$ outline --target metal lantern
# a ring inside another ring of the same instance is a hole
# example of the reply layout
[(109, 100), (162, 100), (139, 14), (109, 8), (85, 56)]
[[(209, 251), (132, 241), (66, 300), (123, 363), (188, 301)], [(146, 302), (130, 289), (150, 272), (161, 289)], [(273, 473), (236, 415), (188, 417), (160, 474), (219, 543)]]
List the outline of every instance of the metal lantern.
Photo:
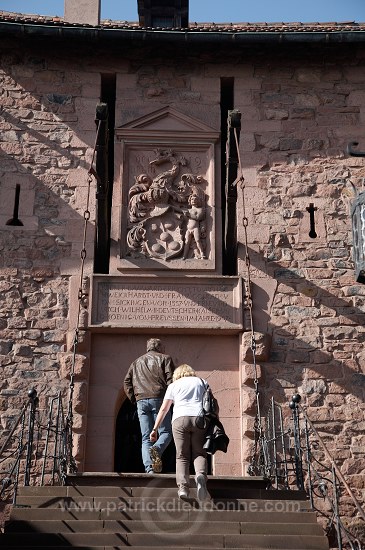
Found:
[[(357, 196), (352, 205), (351, 211), (353, 243), (353, 258), (355, 266), (355, 270), (356, 282), (365, 284), (365, 192), (361, 192)], [(359, 142), (353, 141), (348, 144), (347, 151), (350, 156), (357, 157), (365, 157), (365, 153), (355, 149), (357, 148)]]
[(357, 196), (352, 205), (351, 211), (353, 244), (353, 258), (355, 266), (355, 272), (356, 282), (365, 284), (365, 192), (362, 192)]

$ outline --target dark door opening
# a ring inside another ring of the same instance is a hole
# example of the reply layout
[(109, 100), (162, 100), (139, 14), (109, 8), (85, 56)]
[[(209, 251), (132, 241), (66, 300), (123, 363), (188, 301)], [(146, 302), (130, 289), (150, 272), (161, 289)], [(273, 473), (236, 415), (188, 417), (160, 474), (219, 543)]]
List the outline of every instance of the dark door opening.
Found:
[[(126, 398), (119, 411), (116, 421), (115, 443), (114, 466), (114, 471), (125, 473), (144, 473), (144, 467), (141, 454), (141, 434), (136, 405), (133, 404)], [(162, 457), (163, 465), (162, 473), (175, 473), (175, 468), (176, 454), (174, 444), (172, 440)]]

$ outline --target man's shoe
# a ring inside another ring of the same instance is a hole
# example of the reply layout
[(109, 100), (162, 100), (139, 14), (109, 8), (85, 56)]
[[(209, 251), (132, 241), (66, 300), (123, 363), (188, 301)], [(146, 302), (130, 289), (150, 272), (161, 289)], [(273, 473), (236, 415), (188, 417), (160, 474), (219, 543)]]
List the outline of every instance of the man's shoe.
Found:
[(160, 456), (156, 448), (152, 446), (150, 449), (150, 455), (152, 462), (152, 466), (154, 473), (161, 473), (162, 469), (162, 461)]
[(196, 478), (197, 494), (197, 499), (200, 501), (205, 501), (208, 497), (208, 493), (206, 485), (206, 479), (204, 475), (203, 474), (199, 474)]
[(188, 498), (189, 494), (189, 489), (186, 487), (180, 487), (178, 491), (178, 497), (181, 499)]

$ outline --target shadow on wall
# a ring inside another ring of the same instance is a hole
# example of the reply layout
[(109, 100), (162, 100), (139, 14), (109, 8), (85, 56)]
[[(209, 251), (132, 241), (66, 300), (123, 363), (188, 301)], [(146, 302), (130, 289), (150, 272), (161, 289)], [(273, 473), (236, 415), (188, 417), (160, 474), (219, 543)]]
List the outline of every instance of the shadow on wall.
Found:
[[(8, 85), (12, 91), (6, 97), (1, 113), (7, 131), (2, 135), (1, 146), (2, 183), (0, 191), (0, 220), (4, 234), (5, 246), (9, 253), (0, 256), (0, 266), (23, 269), (29, 269), (47, 266), (59, 270), (61, 265), (64, 273), (79, 266), (80, 260), (72, 249), (81, 244), (83, 223), (82, 208), (86, 206), (87, 170), (89, 166), (90, 149), (94, 146), (96, 130), (95, 123), (95, 108), (99, 101), (100, 75), (97, 71), (87, 73), (80, 79), (78, 61), (72, 62), (72, 58), (60, 58), (51, 69), (42, 45), (33, 45), (32, 54), (15, 52), (17, 44), (10, 41), (3, 45), (2, 68), (8, 78)], [(4, 225), (13, 212), (15, 185), (20, 184), (19, 217), (24, 224), (22, 228), (15, 228)], [(89, 247), (88, 254), (92, 257), (93, 244)], [(89, 93), (81, 100), (88, 86)], [(95, 98), (90, 93), (93, 86)], [(22, 240), (24, 233), (28, 237)]]
[[(365, 335), (362, 329), (365, 321), (364, 305), (365, 301), (365, 290), (355, 282), (342, 284), (339, 278), (333, 279), (332, 286), (336, 294), (329, 291), (328, 280), (311, 280), (305, 276), (307, 270), (298, 266), (294, 270), (282, 265), (277, 261), (266, 260), (254, 250), (249, 251), (252, 266), (261, 269), (264, 260), (266, 273), (277, 281), (278, 287), (273, 297), (269, 315), (268, 331), (272, 334), (272, 346), (269, 361), (263, 364), (265, 381), (265, 387), (270, 387), (270, 395), (280, 402), (288, 401), (289, 394), (298, 390), (298, 373), (301, 378), (301, 392), (311, 407), (321, 407), (326, 404), (328, 414), (340, 404), (350, 403), (351, 396), (363, 402), (365, 391), (365, 375), (363, 368), (365, 357), (363, 350)], [(261, 315), (261, 311), (255, 311), (255, 291), (259, 296), (262, 289), (253, 285), (254, 319)], [(329, 393), (338, 395), (334, 398), (330, 397)], [(305, 261), (309, 259), (309, 250)]]

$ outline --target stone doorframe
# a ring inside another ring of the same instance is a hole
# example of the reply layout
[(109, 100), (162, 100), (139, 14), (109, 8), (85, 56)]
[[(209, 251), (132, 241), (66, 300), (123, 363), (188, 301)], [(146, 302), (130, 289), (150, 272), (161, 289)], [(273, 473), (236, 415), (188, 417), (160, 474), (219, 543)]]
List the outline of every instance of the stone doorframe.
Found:
[[(238, 277), (180, 277), (155, 278), (151, 277), (110, 276), (92, 276), (91, 283), (91, 301), (88, 320), (84, 315), (85, 330), (80, 330), (75, 366), (75, 380), (73, 407), (74, 415), (74, 444), (73, 451), (80, 471), (84, 471), (86, 460), (86, 448), (88, 407), (90, 376), (90, 361), (92, 354), (93, 334), (116, 335), (138, 335), (145, 338), (152, 333), (164, 336), (173, 335), (181, 339), (185, 336), (217, 339), (219, 337), (236, 338), (234, 346), (237, 351), (237, 370), (239, 394), (240, 440), (240, 471), (235, 470), (235, 475), (246, 475), (246, 468), (252, 448), (256, 405), (254, 386), (255, 373), (248, 353), (250, 333), (244, 332), (242, 314), (242, 280)], [(62, 373), (64, 377), (69, 376), (72, 359), (72, 332), (70, 332), (68, 351), (61, 359)], [(182, 317), (179, 324), (174, 317), (178, 314), (163, 301), (183, 299), (184, 312), (179, 312)], [(160, 301), (153, 312), (147, 310), (147, 295), (152, 298), (158, 295)], [(124, 398), (122, 390), (115, 401), (114, 419)], [(138, 313), (146, 316), (145, 320), (130, 318), (136, 307), (145, 308)], [(127, 308), (115, 310), (129, 296), (134, 299)], [(71, 283), (71, 296), (77, 296), (77, 278)], [(109, 435), (113, 437), (114, 424), (107, 428)], [(70, 311), (71, 327), (76, 315)], [(137, 297), (146, 305), (139, 305), (135, 301)], [(258, 377), (261, 369), (258, 365)]]

